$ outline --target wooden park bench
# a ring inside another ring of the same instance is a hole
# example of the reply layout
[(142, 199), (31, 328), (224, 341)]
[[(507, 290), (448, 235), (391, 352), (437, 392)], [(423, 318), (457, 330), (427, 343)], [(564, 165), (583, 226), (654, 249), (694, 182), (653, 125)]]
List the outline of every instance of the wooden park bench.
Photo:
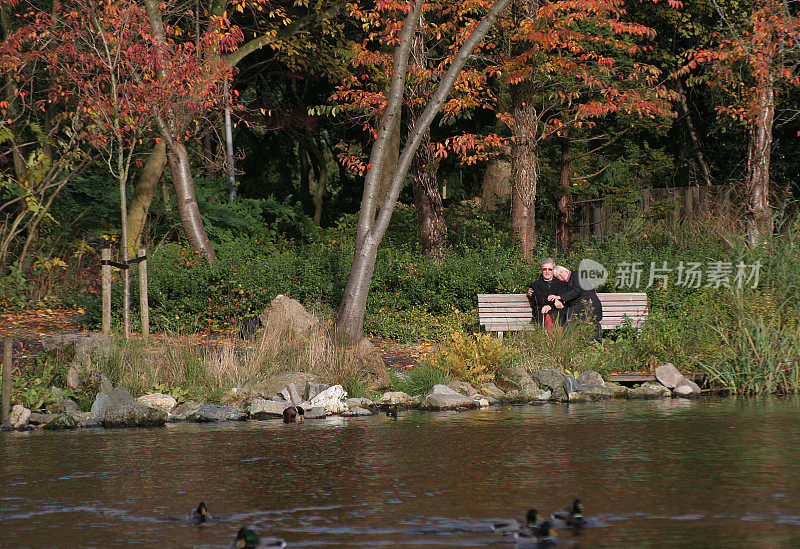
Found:
[[(529, 329), (533, 326), (533, 311), (529, 300), (526, 294), (478, 294), (478, 303), (479, 323), (487, 331), (497, 332), (501, 339), (504, 331), (519, 331)], [(600, 323), (603, 330), (616, 328), (624, 324), (626, 319), (630, 322), (630, 326), (638, 329), (648, 316), (648, 305), (647, 294), (642, 292), (635, 293), (597, 293), (603, 307), (603, 317)]]

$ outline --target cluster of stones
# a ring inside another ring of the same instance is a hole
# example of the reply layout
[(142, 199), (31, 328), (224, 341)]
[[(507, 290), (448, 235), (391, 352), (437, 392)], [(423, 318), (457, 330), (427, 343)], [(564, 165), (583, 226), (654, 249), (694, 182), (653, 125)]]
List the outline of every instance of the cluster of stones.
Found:
[(700, 395), (701, 389), (697, 384), (686, 378), (671, 362), (655, 368), (656, 381), (650, 381), (633, 388), (605, 381), (599, 373), (592, 371), (585, 371), (575, 377), (553, 369), (534, 370), (529, 373), (524, 370), (514, 372), (523, 391), (529, 398), (542, 401), (581, 402), (618, 398), (637, 399), (653, 399), (677, 397), (684, 398), (692, 398)]
[(605, 382), (599, 373), (591, 371), (583, 372), (576, 378), (553, 369), (535, 370), (529, 373), (520, 367), (511, 373), (519, 389), (503, 391), (493, 383), (485, 383), (476, 388), (465, 382), (456, 381), (446, 385), (435, 385), (426, 396), (411, 396), (402, 392), (386, 392), (376, 401), (365, 398), (349, 398), (341, 385), (329, 386), (318, 382), (312, 374), (301, 372), (289, 372), (265, 378), (254, 378), (229, 393), (220, 405), (188, 401), (178, 405), (173, 397), (159, 393), (144, 395), (134, 399), (126, 387), (113, 387), (110, 381), (100, 373), (94, 377), (98, 392), (90, 412), (80, 412), (76, 403), (62, 396), (59, 389), (53, 388), (56, 405), (53, 414), (34, 413), (20, 405), (14, 406), (7, 428), (22, 430), (38, 428), (50, 429), (136, 427), (161, 426), (168, 422), (205, 422), (279, 419), (288, 406), (299, 405), (304, 408), (306, 419), (324, 418), (331, 415), (354, 416), (372, 415), (391, 406), (429, 410), (464, 410), (497, 404), (536, 401), (582, 402), (616, 398), (649, 399), (672, 397), (688, 398), (700, 394), (700, 388), (693, 382), (687, 379), (670, 363), (656, 368), (657, 382), (644, 383), (641, 387), (630, 389), (621, 385)]
[(254, 378), (224, 397), (230, 404), (220, 405), (190, 401), (178, 404), (172, 396), (160, 393), (149, 394), (134, 398), (126, 387), (113, 387), (110, 381), (100, 373), (97, 377), (99, 389), (90, 412), (81, 412), (75, 402), (62, 396), (59, 388), (52, 388), (56, 403), (52, 413), (35, 413), (19, 404), (14, 406), (5, 429), (32, 430), (37, 428), (54, 429), (136, 427), (161, 426), (168, 422), (204, 422), (279, 419), (287, 407), (296, 404), (304, 407), (306, 419), (323, 418), (330, 415), (357, 416), (374, 414), (382, 407), (397, 405), (411, 406), (415, 404), (414, 399), (404, 393), (390, 392), (377, 401), (364, 398), (349, 398), (341, 385), (330, 386), (317, 382), (312, 375), (301, 372), (290, 372), (266, 378)]

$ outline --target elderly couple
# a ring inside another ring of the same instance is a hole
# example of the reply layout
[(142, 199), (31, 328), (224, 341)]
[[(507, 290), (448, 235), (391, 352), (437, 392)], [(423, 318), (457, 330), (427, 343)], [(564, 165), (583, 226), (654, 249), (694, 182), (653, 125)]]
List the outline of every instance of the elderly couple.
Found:
[(531, 284), (527, 292), (527, 296), (531, 302), (535, 320), (540, 323), (548, 330), (566, 323), (568, 326), (577, 321), (584, 319), (593, 324), (593, 338), (600, 340), (600, 326), (599, 322), (602, 318), (602, 306), (594, 289), (585, 284), (580, 283), (578, 273), (561, 266), (556, 266), (553, 259), (547, 258), (541, 262), (541, 276)]

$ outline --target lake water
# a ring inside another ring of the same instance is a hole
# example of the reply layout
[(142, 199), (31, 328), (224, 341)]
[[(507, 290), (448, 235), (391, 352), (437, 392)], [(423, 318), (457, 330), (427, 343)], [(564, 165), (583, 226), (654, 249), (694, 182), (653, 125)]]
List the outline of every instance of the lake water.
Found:
[[(0, 547), (228, 547), (243, 524), (262, 534), (283, 537), (291, 547), (514, 547), (513, 541), (489, 533), (493, 520), (521, 517), (531, 506), (549, 514), (579, 496), (592, 522), (577, 539), (565, 533), (562, 539), (576, 547), (799, 547), (800, 538), (800, 399), (686, 401), (677, 400), (507, 407), (457, 413), (404, 412), (396, 419), (380, 415), (364, 418), (328, 418), (291, 426), (274, 421), (221, 424), (172, 424), (164, 428), (16, 433), (0, 433)], [(202, 500), (217, 519), (201, 527), (181, 519)]]

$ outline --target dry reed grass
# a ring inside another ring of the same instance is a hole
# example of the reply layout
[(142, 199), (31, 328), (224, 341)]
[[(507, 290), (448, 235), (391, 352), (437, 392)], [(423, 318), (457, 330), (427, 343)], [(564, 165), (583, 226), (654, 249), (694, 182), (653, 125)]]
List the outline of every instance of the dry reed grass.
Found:
[(525, 366), (528, 370), (543, 369), (555, 369), (567, 373), (580, 372), (591, 368), (590, 356), (595, 350), (591, 345), (590, 333), (592, 328), (589, 324), (578, 323), (567, 329), (559, 329), (548, 331), (538, 327), (525, 331), (512, 333), (508, 339), (509, 345), (517, 351), (516, 363)]
[(325, 321), (313, 325), (298, 323), (292, 315), (275, 314), (266, 324), (256, 344), (244, 345), (237, 341), (206, 342), (200, 343), (180, 334), (166, 334), (153, 339), (147, 344), (140, 341), (121, 343), (114, 355), (100, 367), (116, 384), (126, 386), (135, 394), (144, 394), (158, 387), (182, 388), (194, 395), (222, 394), (252, 378), (288, 371), (304, 371), (314, 373), (321, 381), (331, 384), (340, 384), (357, 390), (357, 385), (365, 383), (368, 375), (366, 366), (350, 352)]
[(218, 346), (204, 349), (202, 363), (206, 374), (210, 381), (220, 387), (237, 386), (254, 377), (260, 375), (261, 369), (259, 363), (251, 358), (253, 353), (244, 348), (239, 353), (237, 347), (230, 342), (223, 342)]

